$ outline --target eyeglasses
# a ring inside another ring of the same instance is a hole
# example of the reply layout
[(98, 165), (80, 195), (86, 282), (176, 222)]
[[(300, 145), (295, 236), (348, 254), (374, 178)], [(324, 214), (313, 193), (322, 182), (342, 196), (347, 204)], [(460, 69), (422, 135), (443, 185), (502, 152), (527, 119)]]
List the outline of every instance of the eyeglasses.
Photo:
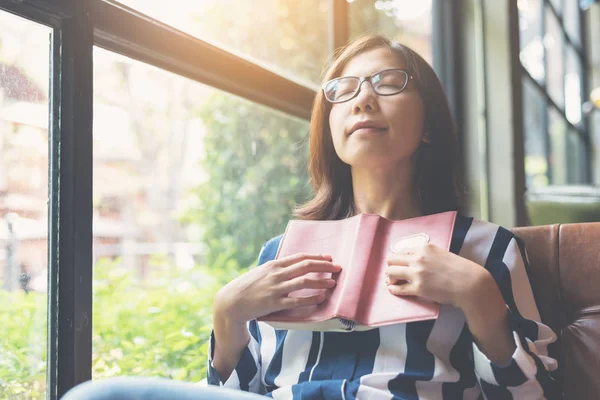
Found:
[(322, 88), (325, 98), (332, 103), (342, 103), (350, 100), (357, 96), (360, 91), (363, 82), (367, 80), (375, 93), (381, 96), (389, 96), (397, 94), (403, 91), (412, 77), (406, 71), (399, 69), (387, 69), (367, 77), (359, 77), (349, 76), (337, 78), (329, 81), (324, 84)]

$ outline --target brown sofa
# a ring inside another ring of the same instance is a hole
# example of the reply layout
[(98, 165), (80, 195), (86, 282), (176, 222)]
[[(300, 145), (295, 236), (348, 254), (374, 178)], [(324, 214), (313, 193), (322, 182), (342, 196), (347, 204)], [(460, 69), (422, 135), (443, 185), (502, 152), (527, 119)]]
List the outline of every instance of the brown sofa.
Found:
[(550, 349), (550, 354), (560, 362), (557, 377), (563, 392), (564, 399), (572, 400), (600, 400), (600, 223), (579, 223), (514, 228), (513, 232), (525, 241), (531, 265), (530, 274), (535, 297), (544, 323), (550, 326), (556, 333), (559, 339)]

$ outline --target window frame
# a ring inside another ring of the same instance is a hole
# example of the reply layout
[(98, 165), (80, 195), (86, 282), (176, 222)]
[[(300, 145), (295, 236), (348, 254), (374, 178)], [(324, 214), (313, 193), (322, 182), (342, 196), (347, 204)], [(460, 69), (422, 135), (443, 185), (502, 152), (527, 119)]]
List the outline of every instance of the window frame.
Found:
[(89, 379), (91, 371), (92, 233), (92, 76), (92, 26), (89, 22), (84, 1), (80, 3), (75, 0), (55, 0), (51, 1), (26, 1), (0, 5), (0, 12), (8, 12), (51, 28), (52, 32), (50, 48), (49, 117), (48, 126), (49, 156), (48, 247), (47, 334), (46, 392), (49, 399), (57, 399), (76, 383)]
[[(48, 128), (49, 144), (48, 274), (47, 399), (59, 399), (73, 386), (91, 379), (92, 361), (92, 292), (93, 270), (92, 239), (93, 195), (93, 47), (98, 46), (244, 98), (254, 102), (309, 121), (317, 86), (310, 87), (257, 63), (251, 62), (151, 18), (133, 9), (109, 0), (19, 0), (0, 3), (0, 12), (8, 12), (51, 28), (53, 33), (50, 45), (50, 115)], [(448, 13), (434, 6), (435, 18), (444, 22), (445, 29), (434, 34), (432, 45), (436, 53), (435, 68), (450, 91), (450, 100), (459, 116), (458, 57), (452, 51), (442, 55), (439, 50), (445, 45), (457, 46), (458, 29), (451, 29), (456, 12)], [(329, 53), (331, 53), (349, 40), (349, 8), (346, 0), (329, 0)], [(245, 78), (242, 82), (231, 77), (241, 76), (242, 71)], [(445, 0), (436, 0), (435, 4), (446, 4)]]

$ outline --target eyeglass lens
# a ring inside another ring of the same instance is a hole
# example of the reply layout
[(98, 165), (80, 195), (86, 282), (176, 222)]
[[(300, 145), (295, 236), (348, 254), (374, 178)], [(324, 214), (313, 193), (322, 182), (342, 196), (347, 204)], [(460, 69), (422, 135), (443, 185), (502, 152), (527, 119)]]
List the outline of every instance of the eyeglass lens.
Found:
[[(390, 95), (399, 93), (404, 89), (407, 84), (408, 76), (404, 71), (398, 70), (385, 70), (370, 77), (373, 90), (380, 95)], [(340, 102), (346, 101), (355, 96), (359, 89), (360, 82), (360, 78), (354, 77), (341, 77), (327, 83), (324, 89), (325, 95), (329, 101)]]

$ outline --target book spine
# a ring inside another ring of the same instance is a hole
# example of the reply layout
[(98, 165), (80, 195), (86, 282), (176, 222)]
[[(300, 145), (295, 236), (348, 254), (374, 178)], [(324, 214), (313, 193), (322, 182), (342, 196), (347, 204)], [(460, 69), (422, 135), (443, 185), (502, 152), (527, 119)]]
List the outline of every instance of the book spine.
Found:
[(378, 225), (381, 218), (375, 215), (365, 215), (363, 214), (358, 222), (355, 233), (353, 246), (347, 273), (342, 288), (336, 309), (338, 315), (342, 318), (354, 321), (358, 312), (362, 283), (365, 278), (370, 260)]

